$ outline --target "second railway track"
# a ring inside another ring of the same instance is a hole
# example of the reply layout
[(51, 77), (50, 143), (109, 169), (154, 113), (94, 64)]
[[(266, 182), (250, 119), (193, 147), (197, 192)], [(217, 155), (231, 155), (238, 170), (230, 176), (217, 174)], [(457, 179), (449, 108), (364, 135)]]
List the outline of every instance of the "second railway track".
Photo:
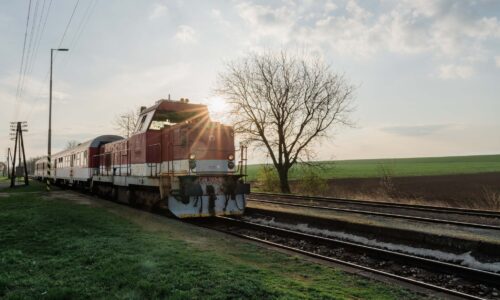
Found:
[(398, 204), (386, 202), (378, 202), (320, 197), (289, 195), (266, 193), (252, 193), (247, 201), (306, 208), (333, 211), (337, 212), (361, 214), (403, 219), (435, 223), (447, 224), (477, 228), (495, 230), (500, 230), (500, 212), (434, 207), (418, 205)]

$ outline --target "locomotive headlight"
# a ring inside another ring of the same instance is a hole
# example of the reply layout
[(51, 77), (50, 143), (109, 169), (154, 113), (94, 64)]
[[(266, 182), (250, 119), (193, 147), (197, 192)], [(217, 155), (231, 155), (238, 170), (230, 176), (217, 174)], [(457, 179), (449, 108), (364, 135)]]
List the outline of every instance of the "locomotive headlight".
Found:
[(235, 155), (231, 154), (228, 156), (228, 160), (232, 161), (233, 159), (234, 161), (234, 156)]
[(190, 168), (192, 170), (196, 168), (196, 155), (193, 153), (192, 152), (189, 156), (189, 170)]
[(228, 167), (229, 169), (233, 169), (235, 167), (235, 163), (232, 161), (228, 161)]

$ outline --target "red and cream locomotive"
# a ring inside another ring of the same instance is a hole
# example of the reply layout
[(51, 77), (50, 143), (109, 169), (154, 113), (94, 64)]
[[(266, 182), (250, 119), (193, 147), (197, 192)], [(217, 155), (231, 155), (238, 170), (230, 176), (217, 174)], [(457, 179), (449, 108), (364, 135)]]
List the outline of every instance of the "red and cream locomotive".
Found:
[(58, 153), (52, 156), (51, 178), (47, 178), (47, 158), (42, 159), (36, 162), (35, 177), (49, 180), (53, 183), (88, 189), (97, 194), (111, 198), (117, 201), (150, 208), (166, 208), (174, 215), (181, 218), (223, 215), (235, 215), (244, 213), (245, 204), (245, 195), (250, 192), (249, 184), (244, 182), (243, 166), (246, 153), (242, 150), (242, 157), (237, 167), (235, 159), (234, 133), (232, 127), (211, 121), (206, 105), (188, 103), (187, 98), (179, 101), (161, 100), (149, 108), (142, 107), (136, 128), (129, 138), (125, 139), (119, 136), (109, 135), (100, 136), (67, 150)]

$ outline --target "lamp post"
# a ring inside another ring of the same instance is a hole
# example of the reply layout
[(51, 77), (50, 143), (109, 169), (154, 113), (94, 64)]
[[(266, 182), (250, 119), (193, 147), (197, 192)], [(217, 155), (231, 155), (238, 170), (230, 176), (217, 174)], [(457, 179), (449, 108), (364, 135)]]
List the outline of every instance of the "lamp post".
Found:
[(48, 137), (48, 145), (47, 166), (47, 174), (46, 187), (47, 191), (50, 191), (50, 186), (51, 164), (51, 130), (52, 108), (52, 84), (53, 56), (53, 52), (56, 51), (67, 51), (70, 49), (64, 48), (55, 48), (57, 49), (52, 48), (50, 54), (51, 52), (50, 69), (50, 80), (49, 101), (49, 116)]

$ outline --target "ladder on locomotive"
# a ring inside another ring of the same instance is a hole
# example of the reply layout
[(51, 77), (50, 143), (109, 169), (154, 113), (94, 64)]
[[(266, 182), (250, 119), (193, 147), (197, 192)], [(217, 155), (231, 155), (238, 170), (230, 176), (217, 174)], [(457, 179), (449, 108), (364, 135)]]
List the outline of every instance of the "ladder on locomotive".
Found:
[(248, 151), (248, 147), (246, 144), (242, 143), (240, 143), (240, 159), (238, 163), (239, 165), (238, 167), (240, 175), (242, 175), (244, 183), (245, 181), (246, 183), (247, 171), (247, 167), (248, 157), (247, 159)]

